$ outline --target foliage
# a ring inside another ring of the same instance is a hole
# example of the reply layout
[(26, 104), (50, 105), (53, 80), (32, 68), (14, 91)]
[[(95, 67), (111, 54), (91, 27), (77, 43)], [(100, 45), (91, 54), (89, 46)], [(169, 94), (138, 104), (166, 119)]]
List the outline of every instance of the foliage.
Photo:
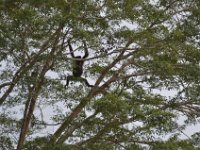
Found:
[(150, 149), (155, 150), (163, 149), (168, 150), (175, 150), (179, 149), (184, 150), (199, 150), (200, 148), (194, 147), (191, 141), (183, 140), (181, 140), (181, 141), (176, 138), (177, 137), (173, 137), (166, 142), (160, 142), (153, 144), (152, 148)]
[[(199, 149), (199, 133), (195, 133), (189, 138), (182, 140), (177, 135), (182, 134), (187, 126), (194, 125), (199, 125), (200, 99), (200, 16), (199, 10), (200, 6), (199, 0), (190, 0), (186, 1), (170, 0), (128, 0), (124, 1), (112, 0), (21, 0), (1, 0), (0, 5), (0, 114), (0, 141), (2, 149), (73, 149), (85, 149), (89, 150), (104, 149)], [(71, 74), (72, 64), (67, 41), (70, 39), (75, 55), (83, 55), (84, 42), (86, 43), (90, 56), (85, 60), (83, 77), (95, 86), (91, 88), (84, 85), (82, 78), (73, 78), (68, 87), (64, 88), (67, 76)], [(169, 135), (170, 139), (159, 138)], [(181, 124), (180, 120), (185, 120)]]

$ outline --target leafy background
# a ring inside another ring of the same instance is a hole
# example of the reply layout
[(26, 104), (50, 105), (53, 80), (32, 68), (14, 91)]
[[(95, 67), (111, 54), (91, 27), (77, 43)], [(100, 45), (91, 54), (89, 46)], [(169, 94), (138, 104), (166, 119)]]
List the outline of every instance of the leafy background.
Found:
[[(72, 0), (37, 0), (18, 0), (14, 1), (8, 0), (1, 0), (0, 5), (0, 95), (1, 112), (0, 117), (0, 133), (1, 149), (45, 149), (147, 149), (188, 149), (199, 149), (199, 131), (181, 141), (179, 134), (184, 134), (184, 129), (188, 126), (199, 124), (200, 72), (199, 66), (200, 58), (199, 44), (200, 2), (196, 0), (179, 1), (175, 0), (159, 0), (155, 1), (145, 0), (129, 0), (125, 1), (111, 0)], [(96, 86), (89, 88), (79, 81), (72, 81), (67, 89), (64, 88), (66, 77), (71, 74), (73, 60), (70, 56), (67, 42), (70, 38), (76, 55), (83, 55), (83, 41), (86, 41), (90, 56), (85, 61), (83, 77), (87, 78), (90, 83)], [(168, 139), (163, 140), (166, 135), (170, 135)], [(183, 121), (180, 125), (180, 116)]]

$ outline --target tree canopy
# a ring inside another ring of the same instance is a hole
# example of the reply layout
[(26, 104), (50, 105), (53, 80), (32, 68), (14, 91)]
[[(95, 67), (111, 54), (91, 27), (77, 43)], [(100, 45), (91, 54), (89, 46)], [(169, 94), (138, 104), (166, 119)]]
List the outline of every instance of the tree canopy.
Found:
[[(146, 149), (157, 150), (161, 149), (172, 150), (182, 149), (186, 150), (200, 149), (199, 131), (190, 136), (186, 136), (184, 140), (179, 138), (186, 127), (198, 123), (200, 115), (200, 0), (128, 0), (124, 1), (114, 0), (17, 0), (0, 0), (0, 111), (0, 149), (9, 150), (14, 148), (28, 150), (42, 149), (55, 150), (67, 149), (74, 150), (85, 149), (94, 150), (103, 149), (108, 150), (117, 149), (138, 150)], [(75, 77), (65, 89), (67, 76), (72, 74), (73, 62), (77, 59), (71, 58), (68, 40), (70, 40), (75, 55), (83, 55), (84, 48), (88, 49), (89, 57), (84, 59), (83, 76), (93, 87), (87, 87), (83, 81)], [(181, 118), (184, 123), (179, 123)], [(170, 136), (166, 140), (164, 136)]]

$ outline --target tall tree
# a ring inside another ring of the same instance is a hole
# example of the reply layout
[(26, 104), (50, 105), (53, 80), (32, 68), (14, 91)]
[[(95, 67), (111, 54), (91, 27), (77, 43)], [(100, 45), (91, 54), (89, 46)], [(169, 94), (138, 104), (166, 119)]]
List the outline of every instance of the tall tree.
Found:
[[(180, 1), (176, 0), (128, 0), (124, 1), (110, 0), (25, 0), (18, 0), (14, 1), (8, 0), (1, 0), (0, 5), (0, 106), (0, 126), (0, 140), (2, 149), (11, 149), (16, 146), (17, 150), (26, 149), (130, 149), (180, 149), (198, 149), (199, 133), (195, 133), (183, 141), (179, 137), (187, 126), (198, 123), (200, 115), (200, 23), (199, 0)], [(89, 53), (89, 57), (81, 60), (84, 62), (82, 78), (72, 76), (72, 68), (78, 69), (73, 62), (79, 59), (71, 56), (83, 55), (85, 48)], [(67, 76), (71, 76), (69, 85), (65, 88)], [(169, 140), (164, 141), (160, 136), (170, 135)], [(92, 87), (85, 85), (86, 78)], [(185, 123), (180, 123), (180, 117)]]

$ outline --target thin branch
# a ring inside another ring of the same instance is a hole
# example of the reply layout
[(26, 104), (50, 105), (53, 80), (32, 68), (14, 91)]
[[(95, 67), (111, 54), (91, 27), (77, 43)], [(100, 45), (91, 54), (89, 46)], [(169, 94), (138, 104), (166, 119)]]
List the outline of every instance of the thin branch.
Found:
[[(42, 86), (45, 80), (45, 76), (46, 72), (50, 69), (52, 65), (51, 62), (52, 57), (48, 57), (48, 58), (45, 62), (42, 69), (40, 74), (38, 78), (38, 82), (32, 87), (30, 95), (30, 99), (28, 101), (27, 105), (25, 109), (23, 123), (21, 130), (19, 139), (17, 147), (17, 150), (21, 150), (23, 146), (25, 139), (25, 137), (28, 131), (29, 126), (31, 119), (32, 118), (36, 103), (37, 99), (38, 96), (42, 88)], [(60, 34), (61, 28), (58, 29), (60, 29), (59, 32), (58, 31), (54, 40), (54, 42), (52, 46), (52, 49), (49, 55), (52, 56), (53, 56), (56, 50), (56, 46), (58, 42)]]
[(109, 123), (102, 129), (94, 136), (91, 138), (87, 140), (79, 142), (80, 143), (76, 143), (76, 145), (82, 146), (86, 144), (92, 143), (96, 141), (98, 138), (98, 140), (102, 138), (103, 134), (104, 134), (112, 128), (114, 124), (116, 127), (116, 124), (120, 124), (119, 123), (118, 119), (114, 119)]
[(4, 87), (8, 86), (12, 84), (12, 82), (6, 82), (0, 85), (0, 90)]
[(61, 28), (60, 28), (45, 42), (44, 43), (41, 47), (41, 49), (36, 55), (32, 57), (32, 59), (26, 61), (17, 71), (14, 75), (12, 80), (12, 84), (10, 84), (8, 88), (2, 96), (1, 98), (0, 96), (0, 105), (2, 105), (2, 104), (6, 99), (12, 91), (15, 86), (17, 83), (30, 68), (35, 64), (37, 60), (39, 55), (45, 51), (47, 49), (48, 45), (50, 42), (54, 37), (55, 36), (60, 32)]
[(77, 124), (71, 126), (67, 131), (66, 130), (64, 134), (62, 134), (62, 135), (57, 141), (57, 143), (63, 143), (76, 129), (79, 128), (85, 124), (93, 118), (98, 114), (98, 111), (96, 111), (96, 112), (92, 114), (92, 115), (88, 117), (83, 121), (79, 123), (75, 123)]

